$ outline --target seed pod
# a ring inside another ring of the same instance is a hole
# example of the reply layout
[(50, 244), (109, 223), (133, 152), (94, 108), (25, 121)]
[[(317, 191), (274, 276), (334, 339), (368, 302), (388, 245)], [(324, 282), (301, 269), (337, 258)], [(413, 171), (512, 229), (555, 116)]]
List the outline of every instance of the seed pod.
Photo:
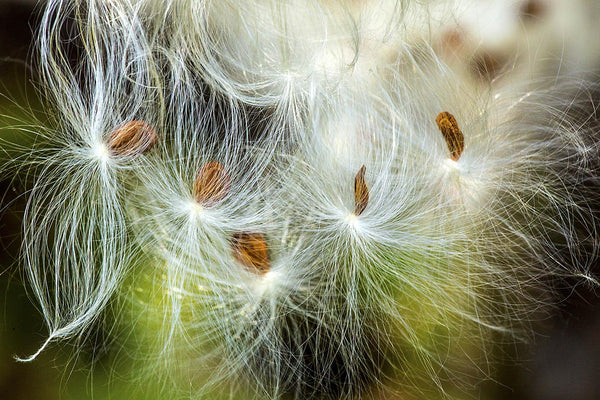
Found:
[(364, 164), (359, 170), (355, 178), (354, 186), (355, 202), (355, 209), (354, 214), (357, 216), (361, 215), (367, 207), (369, 200), (369, 190), (367, 185), (365, 181), (365, 176), (366, 168)]
[(111, 154), (122, 156), (137, 156), (149, 150), (155, 143), (157, 139), (157, 135), (154, 129), (147, 123), (143, 121), (131, 121), (123, 124), (111, 133), (107, 141), (107, 146)]
[(208, 162), (202, 166), (195, 180), (194, 195), (195, 200), (199, 203), (206, 206), (210, 206), (224, 199), (229, 192), (231, 185), (231, 179), (229, 174), (222, 164), (215, 162)]
[(458, 126), (457, 122), (454, 116), (448, 112), (442, 112), (437, 116), (436, 120), (438, 127), (443, 135), (451, 155), (451, 158), (454, 162), (459, 160), (464, 150), (464, 137)]
[(238, 262), (251, 271), (260, 274), (264, 274), (270, 271), (270, 262), (266, 242), (262, 234), (258, 233), (238, 232), (233, 235), (231, 242), (234, 257)]

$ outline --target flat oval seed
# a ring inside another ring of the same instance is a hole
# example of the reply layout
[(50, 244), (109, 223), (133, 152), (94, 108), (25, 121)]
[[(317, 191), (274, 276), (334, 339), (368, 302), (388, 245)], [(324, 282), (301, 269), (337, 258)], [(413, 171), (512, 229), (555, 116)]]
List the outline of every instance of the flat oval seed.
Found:
[(270, 261), (268, 255), (267, 244), (262, 234), (258, 233), (238, 232), (233, 235), (231, 243), (234, 257), (238, 262), (251, 271), (260, 274), (264, 274), (270, 271)]
[(365, 176), (366, 168), (364, 164), (359, 170), (355, 178), (354, 186), (355, 202), (355, 209), (354, 214), (357, 216), (361, 215), (367, 207), (369, 200), (369, 190), (365, 180)]
[(131, 121), (123, 124), (112, 132), (107, 141), (108, 150), (114, 155), (125, 156), (136, 156), (145, 152), (153, 146), (157, 140), (157, 135), (154, 129), (147, 123), (143, 121)]
[(464, 137), (458, 126), (457, 122), (454, 116), (448, 112), (442, 112), (437, 116), (436, 121), (438, 127), (443, 135), (451, 155), (451, 158), (454, 162), (459, 160), (464, 150)]
[(196, 201), (202, 205), (209, 206), (221, 201), (229, 192), (231, 185), (231, 179), (229, 174), (222, 164), (215, 162), (208, 162), (202, 166), (195, 180), (194, 195)]

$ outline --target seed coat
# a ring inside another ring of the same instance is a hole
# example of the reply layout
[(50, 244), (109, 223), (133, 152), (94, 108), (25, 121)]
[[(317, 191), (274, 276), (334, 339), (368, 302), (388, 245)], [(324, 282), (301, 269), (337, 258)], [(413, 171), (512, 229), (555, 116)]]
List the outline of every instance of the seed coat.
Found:
[(127, 156), (131, 157), (139, 155), (149, 150), (157, 142), (157, 135), (155, 130), (147, 122), (136, 120), (124, 123), (112, 132), (108, 138), (106, 145), (111, 154), (121, 156)]
[(364, 164), (359, 170), (355, 178), (354, 185), (355, 203), (355, 207), (354, 214), (357, 216), (361, 215), (367, 207), (369, 200), (369, 189), (366, 183), (365, 177), (366, 168)]
[(261, 275), (270, 271), (270, 262), (268, 254), (268, 250), (266, 241), (263, 235), (259, 233), (242, 232), (238, 232), (233, 234), (231, 242), (234, 257), (238, 262), (251, 271)]
[(458, 126), (458, 124), (454, 116), (448, 112), (442, 112), (436, 117), (436, 122), (445, 140), (453, 161), (458, 161), (463, 153), (465, 145), (464, 140), (464, 136)]
[(202, 166), (196, 178), (194, 188), (194, 197), (197, 202), (205, 206), (210, 206), (224, 199), (230, 191), (231, 185), (231, 177), (223, 165), (218, 162), (211, 161)]

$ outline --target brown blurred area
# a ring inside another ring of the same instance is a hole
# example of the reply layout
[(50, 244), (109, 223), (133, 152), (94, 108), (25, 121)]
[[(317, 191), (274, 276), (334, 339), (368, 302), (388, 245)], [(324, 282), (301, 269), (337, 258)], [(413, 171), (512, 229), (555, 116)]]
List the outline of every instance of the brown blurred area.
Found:
[[(108, 397), (107, 373), (99, 368), (89, 372), (92, 355), (82, 352), (74, 360), (73, 349), (67, 344), (53, 345), (32, 363), (17, 363), (13, 356), (17, 354), (25, 356), (34, 352), (43, 341), (47, 332), (37, 310), (27, 295), (22, 273), (19, 269), (18, 256), (20, 243), (21, 215), (25, 203), (21, 196), (26, 185), (11, 175), (1, 177), (0, 188), (1, 199), (0, 230), (0, 334), (0, 399), (87, 399)], [(578, 286), (567, 293), (567, 299), (541, 327), (535, 343), (516, 345), (507, 349), (502, 364), (493, 380), (483, 383), (480, 399), (488, 400), (600, 400), (600, 298), (590, 287)], [(40, 108), (32, 83), (35, 79), (27, 63), (39, 8), (35, 9), (33, 1), (0, 0), (0, 114), (6, 116), (22, 107), (33, 109)], [(19, 133), (7, 133), (14, 139)], [(8, 156), (4, 151), (0, 151), (4, 159)], [(600, 95), (595, 98), (600, 103)]]

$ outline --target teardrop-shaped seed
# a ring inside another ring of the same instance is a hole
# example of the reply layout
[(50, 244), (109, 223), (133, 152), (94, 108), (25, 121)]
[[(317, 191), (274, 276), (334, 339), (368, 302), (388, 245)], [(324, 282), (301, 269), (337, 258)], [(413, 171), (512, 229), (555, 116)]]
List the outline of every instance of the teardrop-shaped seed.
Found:
[(107, 143), (107, 148), (113, 155), (126, 156), (136, 156), (145, 152), (151, 148), (157, 142), (157, 135), (154, 129), (147, 123), (143, 121), (130, 121), (123, 124), (113, 131), (108, 138)]
[(204, 164), (201, 168), (195, 180), (194, 195), (196, 201), (202, 205), (209, 206), (221, 201), (229, 192), (231, 185), (231, 179), (229, 174), (222, 164), (213, 161)]
[(354, 214), (357, 216), (361, 215), (367, 207), (369, 200), (369, 189), (366, 183), (365, 177), (366, 168), (364, 164), (359, 170), (355, 178), (354, 186), (355, 202), (355, 209)]
[(259, 233), (238, 232), (238, 233), (233, 234), (231, 242), (234, 257), (238, 262), (251, 271), (260, 274), (264, 274), (270, 271), (270, 262), (268, 254), (267, 244), (263, 235)]
[(456, 120), (454, 116), (448, 112), (442, 112), (436, 117), (436, 122), (445, 140), (453, 161), (458, 161), (460, 158), (464, 150), (464, 136), (459, 128)]

